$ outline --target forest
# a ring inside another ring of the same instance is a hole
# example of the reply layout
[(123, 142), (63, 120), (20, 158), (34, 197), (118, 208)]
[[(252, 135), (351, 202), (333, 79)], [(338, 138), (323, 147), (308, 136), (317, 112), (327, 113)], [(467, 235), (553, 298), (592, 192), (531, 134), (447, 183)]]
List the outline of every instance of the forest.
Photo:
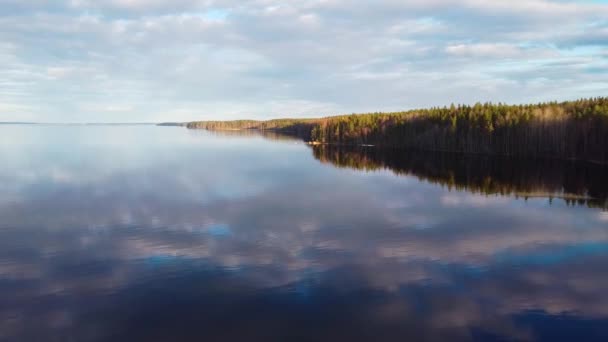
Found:
[(306, 141), (310, 141), (313, 129), (318, 123), (320, 119), (274, 119), (265, 121), (247, 120), (221, 121), (197, 121), (187, 123), (186, 127), (193, 129), (205, 129), (215, 131), (248, 130), (273, 131), (279, 133), (287, 134), (299, 137)]
[(312, 119), (281, 119), (265, 121), (242, 120), (236, 121), (203, 121), (187, 123), (187, 128), (202, 128), (212, 130), (249, 129), (270, 130), (294, 135), (316, 144), (345, 145), (369, 145), (437, 151), (513, 156), (553, 158), (572, 160), (583, 160), (608, 164), (608, 98), (599, 97), (572, 101), (517, 105), (482, 103), (387, 113), (352, 114)]

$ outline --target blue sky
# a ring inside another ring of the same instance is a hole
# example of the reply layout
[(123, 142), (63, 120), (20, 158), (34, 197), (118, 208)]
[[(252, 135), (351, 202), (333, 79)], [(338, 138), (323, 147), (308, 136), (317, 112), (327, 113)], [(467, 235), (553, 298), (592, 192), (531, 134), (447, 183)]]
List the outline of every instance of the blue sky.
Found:
[(77, 0), (55, 1), (31, 0), (0, 0), (0, 121), (81, 122), (145, 122), (243, 118), (310, 117), (355, 112), (395, 110), (481, 101), (517, 103), (608, 95), (608, 1), (530, 0), (380, 0), (372, 1), (350, 0), (250, 0)]

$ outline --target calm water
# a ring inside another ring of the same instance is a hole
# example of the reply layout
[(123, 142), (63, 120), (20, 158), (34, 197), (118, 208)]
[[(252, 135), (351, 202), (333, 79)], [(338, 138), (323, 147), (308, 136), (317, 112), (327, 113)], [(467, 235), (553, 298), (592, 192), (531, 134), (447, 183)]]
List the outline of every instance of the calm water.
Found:
[(294, 140), (272, 136), (209, 133), (177, 127), (131, 126), (0, 126), (0, 341), (223, 341), (366, 340), (385, 341), (534, 340), (608, 341), (608, 181), (606, 168), (568, 163), (521, 161), (362, 149), (312, 148)]

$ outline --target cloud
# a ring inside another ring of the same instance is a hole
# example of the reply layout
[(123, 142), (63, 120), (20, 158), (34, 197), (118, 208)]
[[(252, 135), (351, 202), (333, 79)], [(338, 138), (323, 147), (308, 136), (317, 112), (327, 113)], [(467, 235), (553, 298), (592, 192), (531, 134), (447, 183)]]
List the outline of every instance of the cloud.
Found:
[[(340, 0), (289, 2), (266, 0), (93, 1), (81, 0), (49, 2), (10, 0), (0, 9), (1, 54), (4, 85), (0, 90), (0, 104), (26, 107), (41, 121), (108, 121), (125, 120), (125, 115), (102, 110), (75, 114), (82, 106), (106, 108), (119, 98), (121, 107), (133, 107), (127, 121), (165, 120), (169, 121), (208, 118), (310, 116), (359, 111), (394, 110), (462, 102), (486, 101), (521, 102), (601, 95), (606, 89), (605, 70), (597, 67), (603, 55), (601, 51), (590, 47), (603, 46), (608, 4), (537, 0), (503, 1), (454, 0), (409, 1), (382, 0), (373, 3)], [(556, 64), (574, 57), (583, 59), (583, 68), (558, 68)], [(18, 120), (19, 113), (2, 111), (0, 120)], [(541, 78), (535, 70), (541, 70), (548, 75), (561, 75), (560, 79)], [(317, 104), (331, 112), (320, 113), (317, 105), (298, 107), (301, 103)], [(233, 107), (248, 108), (245, 113)]]
[(506, 44), (459, 44), (446, 47), (446, 52), (452, 55), (464, 57), (486, 57), (507, 58), (511, 58), (519, 56), (522, 54), (522, 50), (517, 46)]

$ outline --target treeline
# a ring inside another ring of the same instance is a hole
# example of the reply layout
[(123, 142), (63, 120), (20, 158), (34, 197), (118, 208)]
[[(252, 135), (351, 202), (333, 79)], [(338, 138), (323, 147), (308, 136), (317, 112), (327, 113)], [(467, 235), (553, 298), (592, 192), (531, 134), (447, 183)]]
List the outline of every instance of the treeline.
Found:
[(272, 130), (296, 135), (305, 140), (321, 144), (350, 145), (370, 145), (440, 151), (513, 156), (539, 157), (593, 161), (608, 164), (608, 98), (592, 98), (559, 103), (553, 102), (529, 105), (483, 104), (450, 106), (391, 113), (352, 114), (318, 119), (285, 119), (265, 121), (240, 120), (236, 121), (206, 121), (189, 123), (188, 128), (223, 129), (249, 129)]
[(314, 127), (318, 122), (318, 119), (275, 119), (266, 121), (246, 120), (222, 121), (197, 121), (188, 123), (186, 127), (193, 129), (203, 129), (220, 131), (233, 130), (251, 130), (272, 131), (297, 136), (307, 141), (311, 139), (311, 134)]
[(475, 194), (513, 196), (524, 198), (541, 197), (551, 199), (561, 199), (570, 205), (580, 205), (608, 209), (608, 184), (605, 180), (608, 170), (608, 166), (588, 163), (565, 161), (554, 159), (538, 159), (503, 157), (408, 150), (389, 148), (377, 148), (346, 146), (321, 145), (312, 147), (314, 157), (323, 163), (329, 163), (333, 166), (368, 171), (389, 170), (398, 175), (414, 176), (419, 179), (451, 189), (471, 192)]
[(175, 122), (164, 122), (162, 123), (158, 123), (157, 126), (187, 126), (187, 123)]
[(382, 146), (415, 148), (426, 150), (536, 157), (544, 157), (608, 162), (608, 98), (595, 98), (561, 103), (552, 102), (533, 105), (477, 104), (470, 106), (463, 105), (395, 113), (380, 113), (340, 116), (323, 119), (312, 131), (310, 140), (322, 143), (354, 145), (363, 144), (370, 144)]

